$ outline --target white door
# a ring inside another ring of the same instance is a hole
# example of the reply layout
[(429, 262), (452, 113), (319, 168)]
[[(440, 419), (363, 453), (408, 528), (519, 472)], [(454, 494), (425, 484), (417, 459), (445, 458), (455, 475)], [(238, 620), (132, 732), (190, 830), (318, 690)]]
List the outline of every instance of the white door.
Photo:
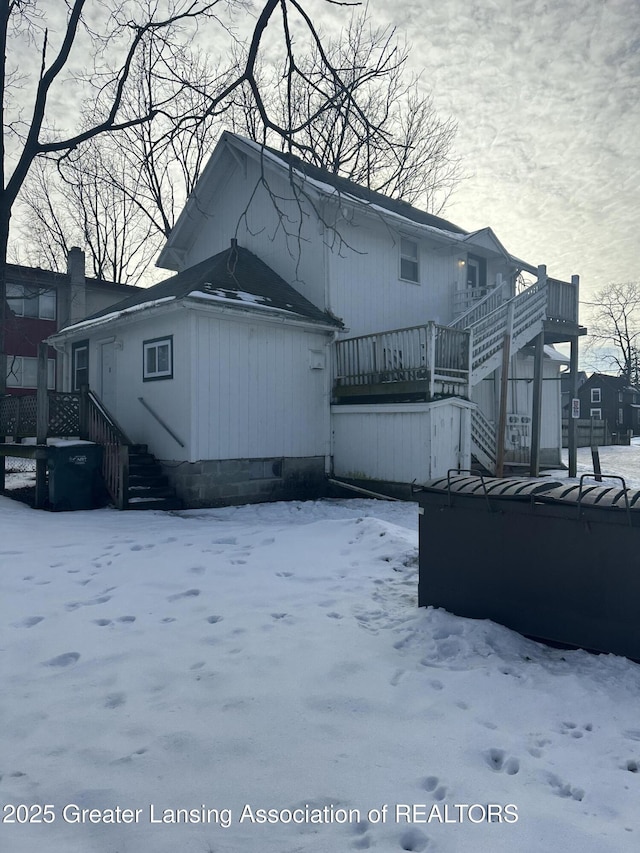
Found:
[(117, 379), (116, 370), (116, 363), (115, 344), (113, 342), (101, 344), (101, 378), (100, 397), (105, 407), (110, 413), (115, 415), (116, 405), (116, 383)]

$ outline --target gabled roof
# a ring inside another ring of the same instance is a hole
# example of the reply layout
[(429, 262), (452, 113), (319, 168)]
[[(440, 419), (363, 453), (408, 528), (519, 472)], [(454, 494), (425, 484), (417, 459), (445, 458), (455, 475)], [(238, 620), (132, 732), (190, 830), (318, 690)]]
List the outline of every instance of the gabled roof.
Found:
[(340, 328), (341, 322), (329, 314), (320, 310), (286, 282), (249, 250), (232, 244), (228, 249), (149, 288), (143, 290), (63, 330), (67, 331), (78, 326), (89, 326), (101, 320), (113, 319), (127, 313), (164, 303), (186, 298), (259, 312), (269, 310)]
[(228, 151), (237, 161), (239, 156), (245, 155), (290, 174), (302, 181), (308, 191), (337, 198), (341, 201), (359, 204), (380, 215), (389, 217), (398, 228), (414, 226), (429, 231), (435, 238), (453, 243), (466, 243), (462, 249), (477, 249), (501, 254), (517, 268), (535, 271), (535, 267), (514, 257), (507, 252), (490, 228), (470, 232), (443, 218), (426, 212), (404, 201), (392, 198), (320, 167), (307, 163), (296, 156), (255, 142), (225, 130), (221, 136), (213, 152), (158, 258), (157, 266), (177, 270), (181, 254), (189, 247), (191, 231), (198, 220), (215, 200), (215, 188), (223, 170), (223, 155)]

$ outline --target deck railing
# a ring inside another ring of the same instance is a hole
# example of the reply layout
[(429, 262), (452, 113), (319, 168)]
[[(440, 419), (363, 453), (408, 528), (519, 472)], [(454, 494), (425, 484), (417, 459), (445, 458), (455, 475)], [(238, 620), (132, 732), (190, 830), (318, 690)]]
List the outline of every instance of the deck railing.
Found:
[[(77, 437), (103, 446), (102, 472), (106, 487), (112, 499), (120, 509), (126, 508), (128, 488), (128, 449), (131, 442), (92, 391), (88, 390), (78, 393), (48, 392), (48, 437)], [(37, 436), (37, 414), (36, 395), (6, 396), (0, 398), (0, 436), (11, 436), (17, 439)]]
[[(5, 396), (0, 399), (0, 435), (18, 438), (35, 437), (37, 433), (37, 415), (36, 394), (20, 396)], [(47, 395), (49, 415), (48, 435), (54, 437), (79, 435), (79, 422), (80, 394), (49, 391)]]
[(578, 314), (579, 300), (577, 280), (570, 282), (564, 282), (559, 280), (548, 278), (547, 283), (547, 317), (549, 320), (577, 324), (578, 322)]
[(336, 369), (335, 382), (337, 387), (376, 386), (387, 383), (417, 383), (426, 384), (429, 397), (445, 393), (455, 393), (466, 396), (468, 391), (469, 369), (469, 331), (454, 329), (429, 322), (422, 325), (346, 339), (336, 342)]

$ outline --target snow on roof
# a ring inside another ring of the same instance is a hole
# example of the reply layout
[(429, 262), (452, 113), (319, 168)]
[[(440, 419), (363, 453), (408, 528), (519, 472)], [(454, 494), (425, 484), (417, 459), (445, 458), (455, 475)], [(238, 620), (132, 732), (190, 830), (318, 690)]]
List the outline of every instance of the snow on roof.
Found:
[(95, 318), (91, 318), (75, 323), (60, 330), (62, 332), (67, 332), (91, 326), (92, 327), (114, 320), (128, 314), (136, 312), (145, 309), (150, 309), (160, 304), (175, 300), (175, 296), (169, 296), (157, 299), (150, 300), (127, 307), (117, 311), (113, 311)]

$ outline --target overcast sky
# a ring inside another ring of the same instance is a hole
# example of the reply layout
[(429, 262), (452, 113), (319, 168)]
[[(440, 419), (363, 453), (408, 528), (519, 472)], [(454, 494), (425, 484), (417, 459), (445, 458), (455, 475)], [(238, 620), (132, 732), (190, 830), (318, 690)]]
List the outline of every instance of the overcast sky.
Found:
[(547, 263), (549, 274), (563, 278), (580, 273), (582, 297), (611, 282), (640, 280), (638, 255), (640, 160), (640, 2), (634, 0), (403, 0), (370, 0), (370, 11), (376, 20), (395, 24), (412, 42), (411, 62), (433, 92), (438, 110), (458, 121), (457, 148), (469, 177), (460, 187), (444, 215), (469, 230), (490, 225), (510, 252), (534, 264)]
[[(411, 43), (410, 63), (432, 95), (441, 118), (453, 117), (459, 125), (456, 148), (467, 176), (442, 214), (468, 230), (491, 226), (509, 251), (533, 264), (547, 263), (549, 274), (563, 278), (580, 273), (583, 297), (608, 283), (639, 280), (638, 259), (640, 156), (640, 0), (416, 0), (369, 0), (369, 14), (376, 25), (393, 24)], [(318, 24), (325, 24), (332, 31), (347, 18), (347, 11), (324, 0), (305, 0), (304, 6)], [(63, 117), (70, 89), (65, 83), (58, 113)], [(50, 26), (59, 0), (46, 0)], [(222, 52), (228, 47), (228, 38), (219, 45)], [(254, 0), (254, 8), (261, 8), (263, 0)], [(252, 21), (245, 13), (237, 21)]]

